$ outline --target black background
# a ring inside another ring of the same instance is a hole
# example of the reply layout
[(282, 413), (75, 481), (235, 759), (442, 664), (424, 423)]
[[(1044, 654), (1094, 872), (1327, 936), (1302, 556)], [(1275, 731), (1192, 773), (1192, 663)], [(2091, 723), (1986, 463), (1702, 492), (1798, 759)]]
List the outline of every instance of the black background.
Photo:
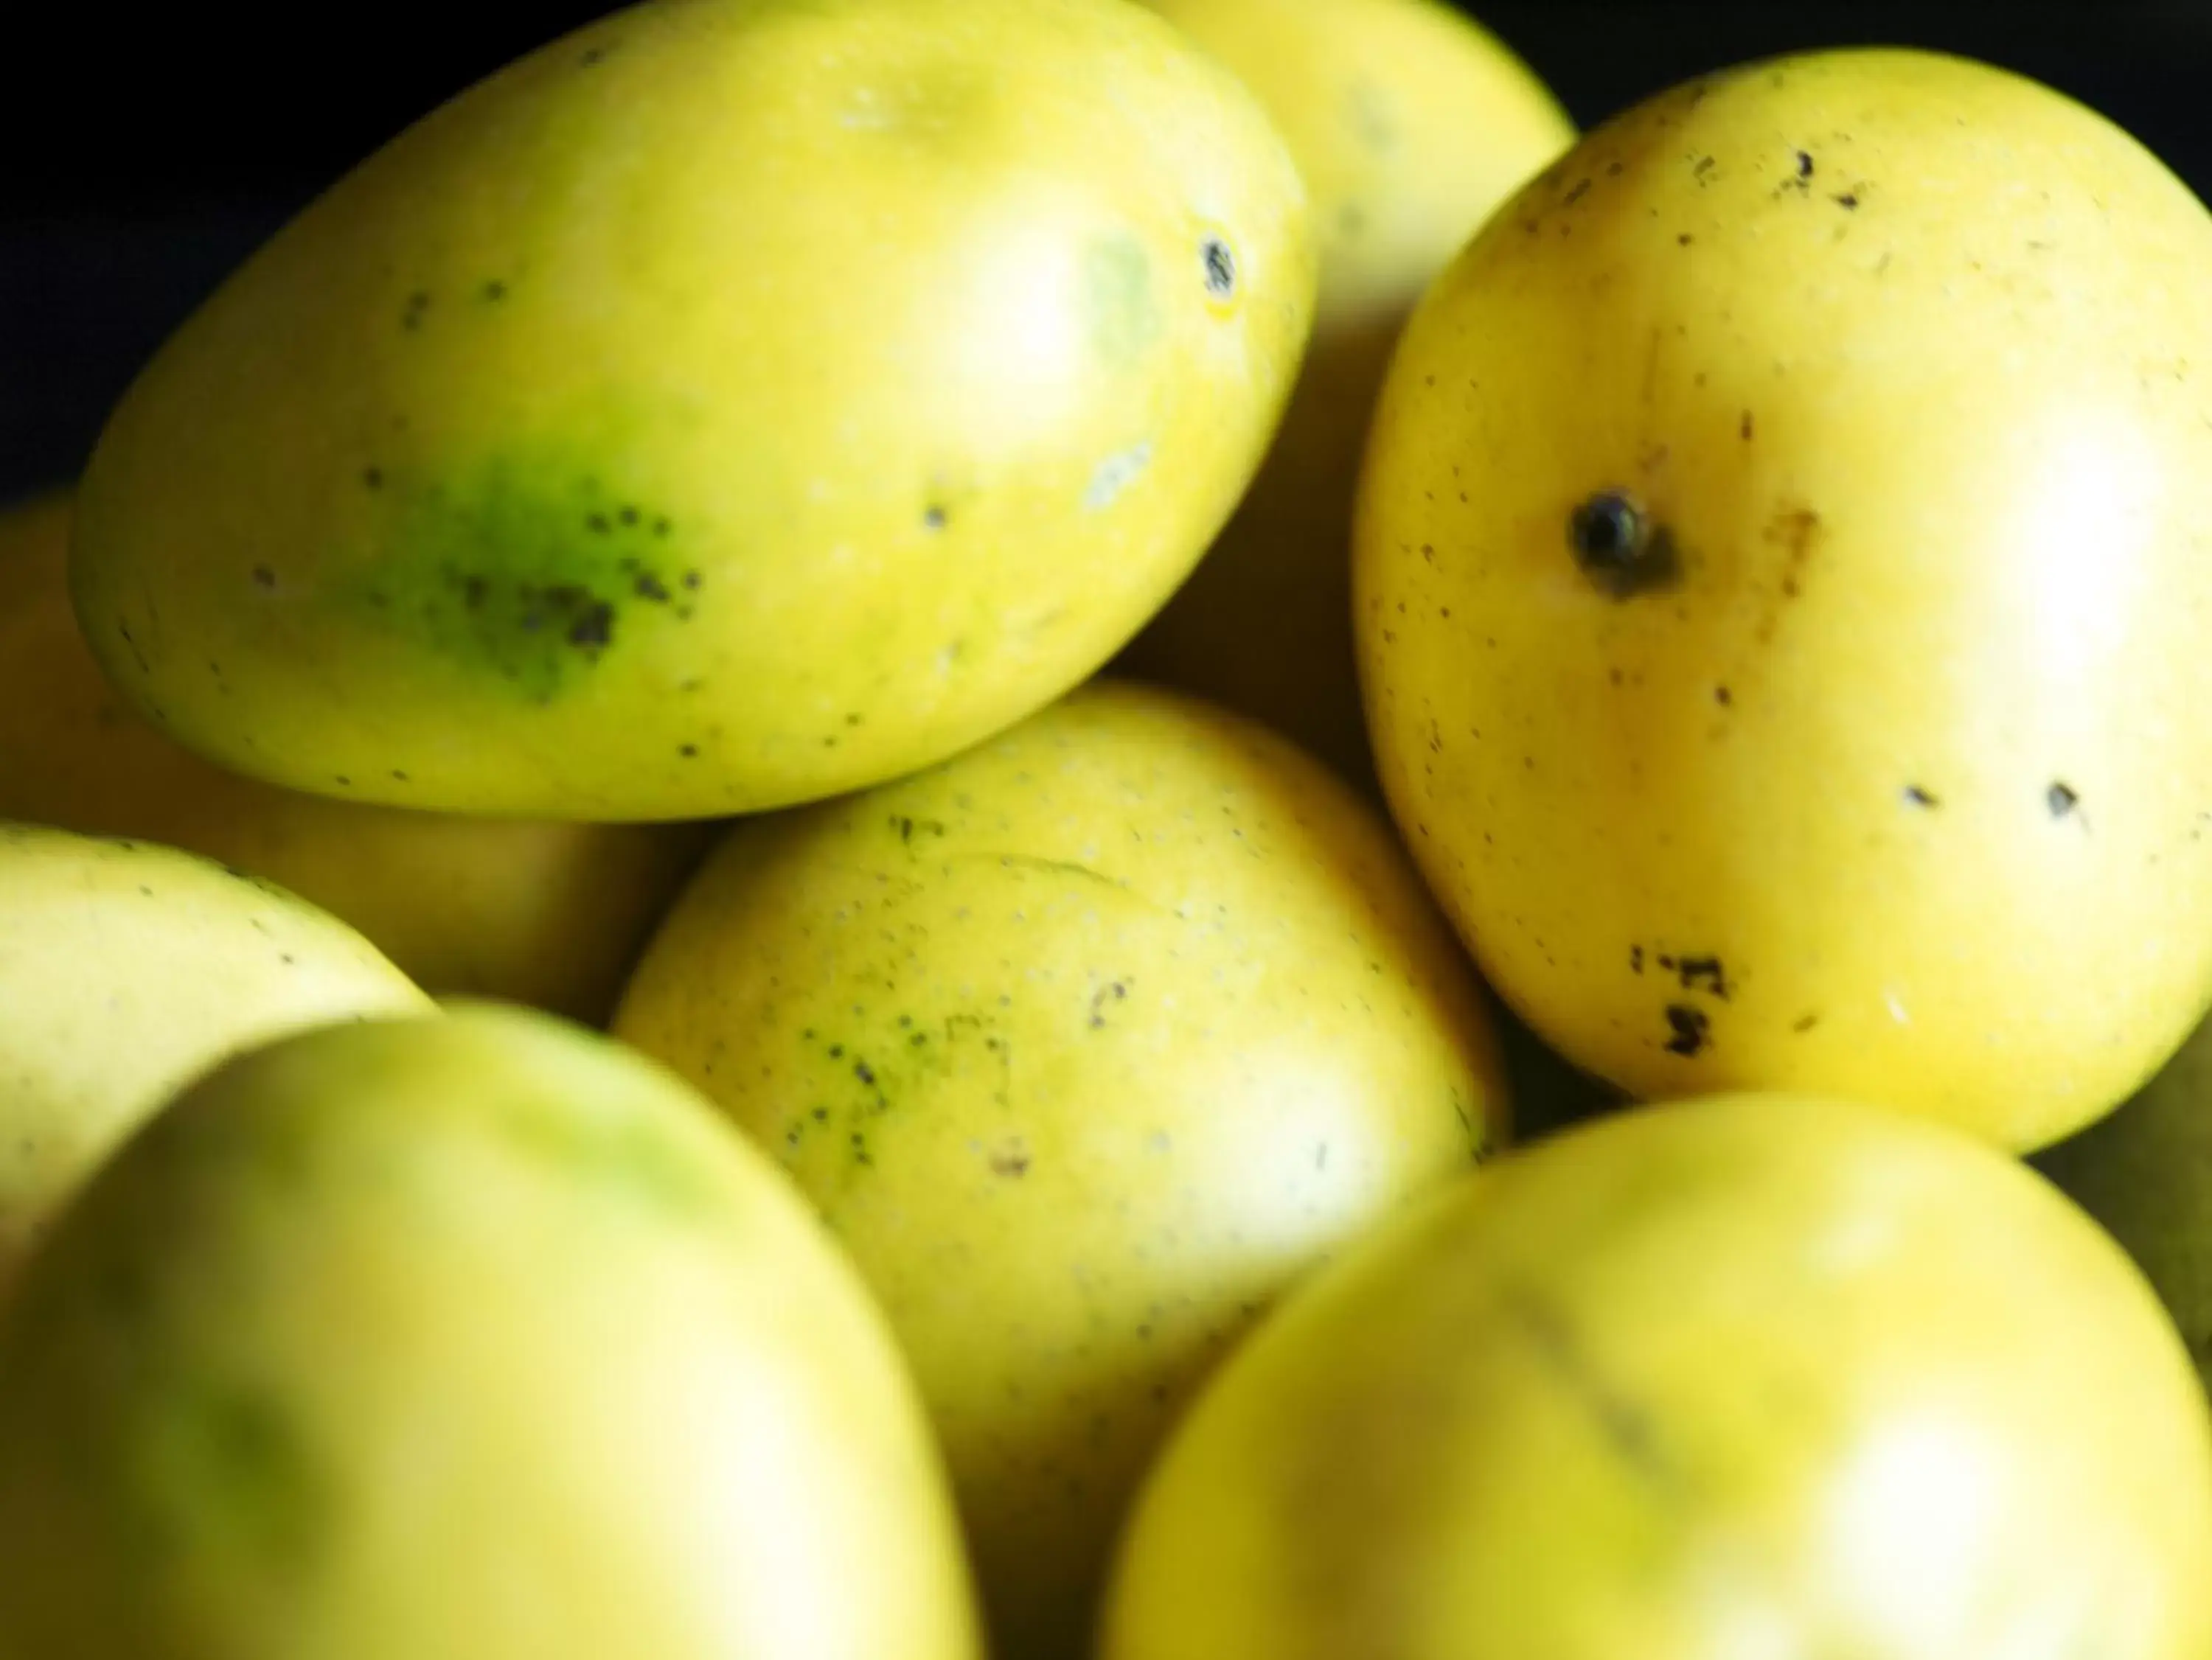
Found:
[[(141, 20), (131, 8), (43, 9), (35, 26), (11, 18), (0, 39), (10, 62), (10, 94), (0, 103), (0, 497), (65, 479), (79, 464), (106, 409), (145, 355), (224, 272), (308, 197), (409, 121), (509, 58), (609, 9), (584, 0), (527, 5), (398, 0), (360, 9), (294, 7), (271, 22), (261, 8), (204, 2)], [(2212, 197), (2212, 0), (2007, 4), (2002, 0), (1631, 6), (1587, 0), (1491, 0), (1473, 9), (1541, 74), (1584, 126), (1694, 72), (1777, 51), (1852, 43), (1917, 45), (1968, 53), (2033, 75), (2094, 105), (2134, 131), (2200, 192)]]

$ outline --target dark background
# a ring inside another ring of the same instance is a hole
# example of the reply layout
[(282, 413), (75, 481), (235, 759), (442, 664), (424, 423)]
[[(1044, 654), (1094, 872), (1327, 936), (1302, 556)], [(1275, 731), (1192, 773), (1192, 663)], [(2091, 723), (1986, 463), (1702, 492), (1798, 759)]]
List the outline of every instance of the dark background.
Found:
[[(296, 6), (272, 24), (255, 8), (213, 1), (142, 19), (130, 8), (40, 9), (37, 24), (9, 17), (10, 94), (0, 108), (0, 499), (68, 477), (80, 463), (108, 406), (157, 342), (232, 265), (314, 192), (412, 118), (510, 58), (610, 8), (587, 0), (548, 0), (529, 6), (483, 0), (401, 0), (335, 12)], [(2212, 0), (2073, 0), (2072, 3), (1958, 0), (1623, 5), (1593, 0), (1489, 0), (1471, 9), (1526, 57), (1586, 126), (1642, 96), (1701, 70), (1775, 51), (1844, 44), (1911, 44), (1966, 52), (2027, 72), (2084, 100), (2129, 127), (2205, 197), (2212, 191)]]

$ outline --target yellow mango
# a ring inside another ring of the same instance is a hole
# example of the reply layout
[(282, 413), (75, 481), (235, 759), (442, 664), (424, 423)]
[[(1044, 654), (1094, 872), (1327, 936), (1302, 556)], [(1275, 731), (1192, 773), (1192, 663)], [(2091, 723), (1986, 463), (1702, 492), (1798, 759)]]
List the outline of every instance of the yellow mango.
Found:
[(241, 873), (168, 847), (0, 821), (0, 1283), (8, 1280), (40, 1233), (120, 1143), (186, 1081), (228, 1056), (301, 1029), (373, 1015), (430, 1012), (431, 1000), (356, 931), (293, 895)]
[(1190, 699), (1102, 681), (953, 762), (875, 791), (737, 827), (671, 914), (623, 1001), (615, 1033), (689, 1077), (784, 1163), (857, 1259), (911, 1360), (948, 1456), (1001, 1660), (1056, 1660), (1084, 1651), (1100, 1575), (1128, 1498), (1182, 1402), (1260, 1310), (1307, 1269), (1504, 1138), (1508, 1117), (1502, 1068), (1474, 976), (1376, 811), (1279, 736)]
[(1504, 207), (1430, 293), (1395, 359), (1363, 476), (1354, 569), (1362, 668), (1382, 782), (1405, 838), (1495, 987), (1565, 1058), (1648, 1100), (1727, 1087), (1797, 1090), (1888, 1101), (1956, 1122), (2016, 1150), (2046, 1143), (2113, 1107), (2174, 1051), (2212, 991), (2212, 215), (2125, 132), (2045, 87), (1965, 59), (1887, 49), (1820, 53), (1728, 70), (1667, 93), (1606, 124)]
[(1120, 0), (647, 0), (526, 56), (414, 125), (331, 189), (242, 266), (156, 354), (114, 411), (83, 480), (72, 584), (88, 643), (118, 686), (176, 738), (233, 769), (299, 789), (391, 805), (605, 821), (723, 815), (827, 796), (909, 772), (990, 736), (1084, 679), (1126, 641), (1190, 569), (1250, 479), (1281, 413), (1310, 325), (1315, 272), (1304, 187), (1280, 138), (1246, 91), (1159, 20)]
[(1356, 482), (1370, 416), (1399, 332), (1425, 288), (1505, 197), (1575, 140), (1574, 126), (1541, 81), (1508, 47), (1465, 14), (1435, 0), (1146, 0), (1245, 81), (1283, 132), (1311, 194), (1320, 277), (1312, 340), (1282, 427), (1254, 485), (1189, 580), (1123, 656), (1125, 670), (1195, 691), (1276, 726), (1362, 785), (1372, 777), (1354, 669), (1350, 591), (1351, 526)]
[(1100, 1660), (1713, 1660), (1755, 1656), (1946, 1660), (2094, 1654), (2110, 1660), (2197, 1660), (2212, 1639), (2212, 1423), (2179, 1336), (2119, 1248), (2038, 1176), (1962, 1133), (1897, 1112), (1813, 1099), (1747, 1095), (1638, 1109), (1506, 1156), (1355, 1247), (1297, 1293), (1215, 1376), (1150, 1476), (1120, 1557)]
[(100, 1174), (28, 1269), (0, 1338), (0, 1654), (52, 1660), (981, 1660), (970, 1590), (941, 1468), (908, 1377), (855, 1275), (781, 1177), (678, 1081), (609, 1041), (527, 1010), (471, 1005), (441, 1020), (392, 1020), (311, 1033), (245, 1055), (187, 1089)]

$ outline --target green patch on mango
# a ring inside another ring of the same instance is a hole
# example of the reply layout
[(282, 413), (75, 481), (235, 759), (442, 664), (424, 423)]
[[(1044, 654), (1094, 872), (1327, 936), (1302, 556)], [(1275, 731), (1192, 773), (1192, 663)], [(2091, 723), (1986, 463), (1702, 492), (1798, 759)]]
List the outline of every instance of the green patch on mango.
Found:
[(723, 1210), (724, 1190), (698, 1148), (686, 1145), (640, 1115), (584, 1108), (573, 1102), (518, 1100), (501, 1112), (497, 1124), (507, 1144), (584, 1190), (663, 1217), (701, 1218)]
[(379, 555), (331, 591), (330, 603), (458, 665), (507, 682), (520, 697), (545, 704), (577, 688), (608, 656), (635, 647), (641, 635), (690, 621), (704, 578), (684, 560), (683, 527), (647, 495), (623, 489), (571, 459), (541, 453), (497, 455), (471, 468), (416, 479), (397, 469), (380, 475), (379, 489), (390, 501)]
[(137, 1433), (130, 1438), (131, 1490), (144, 1542), (156, 1557), (172, 1554), (256, 1565), (294, 1576), (310, 1568), (323, 1554), (334, 1525), (334, 1499), (302, 1433), (280, 1397), (267, 1389), (203, 1380), (173, 1380), (141, 1396)]

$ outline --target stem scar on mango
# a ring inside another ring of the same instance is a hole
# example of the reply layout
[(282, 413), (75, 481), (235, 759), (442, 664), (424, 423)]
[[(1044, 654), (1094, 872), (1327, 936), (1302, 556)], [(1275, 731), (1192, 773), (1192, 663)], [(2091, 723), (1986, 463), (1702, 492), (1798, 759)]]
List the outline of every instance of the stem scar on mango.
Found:
[(1234, 294), (1237, 284), (1237, 271), (1234, 254), (1226, 242), (1218, 236), (1207, 236), (1200, 245), (1206, 290), (1217, 300), (1226, 300)]
[(1681, 562), (1670, 530), (1652, 519), (1627, 493), (1614, 488), (1598, 492), (1574, 509), (1569, 518), (1569, 543), (1578, 565), (1592, 583), (1617, 600), (1674, 586), (1680, 580)]

